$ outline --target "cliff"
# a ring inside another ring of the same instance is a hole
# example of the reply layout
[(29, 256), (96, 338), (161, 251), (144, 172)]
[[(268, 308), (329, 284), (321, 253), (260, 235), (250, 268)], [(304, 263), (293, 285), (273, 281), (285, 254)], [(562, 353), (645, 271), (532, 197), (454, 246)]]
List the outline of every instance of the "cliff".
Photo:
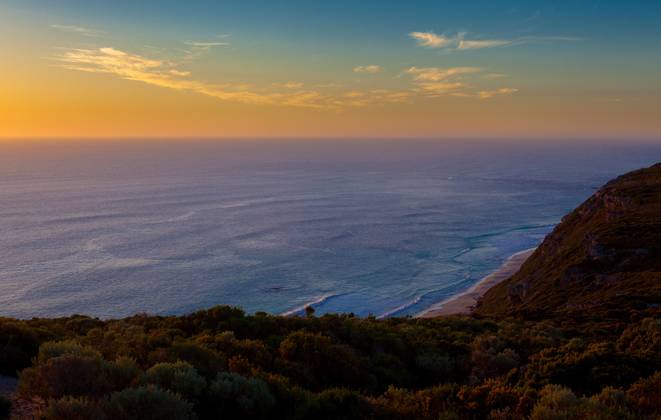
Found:
[(524, 316), (528, 318), (541, 318), (567, 314), (582, 317), (606, 316), (616, 317), (624, 311), (643, 309), (661, 304), (661, 163), (651, 167), (628, 173), (608, 183), (575, 210), (565, 217), (515, 275), (489, 290), (478, 303), (474, 314), (484, 316)]

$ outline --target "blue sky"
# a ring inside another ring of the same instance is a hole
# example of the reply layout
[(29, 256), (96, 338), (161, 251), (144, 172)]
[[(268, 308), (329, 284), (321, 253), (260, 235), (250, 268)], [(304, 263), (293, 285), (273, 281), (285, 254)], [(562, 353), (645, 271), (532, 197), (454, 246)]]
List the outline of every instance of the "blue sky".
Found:
[[(387, 90), (414, 104), (402, 113), (402, 131), (416, 123), (411, 111), (423, 101), (428, 108), (414, 114), (457, 112), (458, 119), (469, 121), (465, 104), (451, 101), (469, 97), (501, 100), (510, 124), (516, 123), (516, 111), (524, 123), (533, 121), (541, 131), (545, 114), (563, 118), (562, 103), (594, 107), (595, 113), (586, 116), (565, 131), (587, 133), (587, 121), (610, 121), (619, 111), (599, 101), (629, 102), (631, 107), (639, 107), (642, 121), (628, 115), (614, 128), (625, 133), (627, 126), (640, 129), (636, 135), (655, 135), (660, 129), (647, 115), (657, 110), (661, 81), (660, 2), (650, 1), (482, 1), (465, 2), (435, 1), (142, 1), (6, 0), (0, 7), (0, 46), (4, 45), (16, 64), (15, 74), (6, 69), (5, 80), (14, 80), (15, 94), (21, 96), (19, 66), (29, 67), (35, 81), (52, 87), (53, 83), (70, 84), (69, 76), (60, 73), (53, 61), (63, 61), (62, 51), (86, 50), (85, 64), (110, 52), (121, 52), (131, 60), (156, 60), (164, 67), (192, 79), (190, 84), (176, 82), (174, 90), (199, 92), (207, 89), (190, 86), (234, 86), (227, 89), (281, 98), (268, 90), (267, 86), (284, 85), (305, 87), (306, 96), (325, 96), (325, 102), (339, 103), (347, 95)], [(84, 69), (86, 73), (105, 73), (106, 86), (111, 84), (108, 74), (127, 78), (125, 71), (98, 67)], [(366, 125), (379, 124), (378, 112), (362, 111)], [(414, 135), (443, 135), (443, 126), (434, 127), (429, 126)], [(295, 124), (307, 116), (293, 111), (285, 116)], [(477, 70), (445, 74), (446, 69), (480, 69), (481, 81), (476, 80)], [(254, 116), (268, 113), (273, 119), (276, 111), (245, 111)], [(151, 85), (172, 89), (173, 83), (160, 81)], [(418, 95), (412, 91), (428, 91), (435, 86), (434, 95)], [(481, 122), (497, 118), (490, 109)], [(148, 83), (151, 76), (127, 77)], [(479, 117), (485, 108), (480, 104), (475, 111)], [(222, 103), (218, 106), (224, 110), (235, 106)], [(435, 73), (421, 73), (419, 69), (432, 69)], [(77, 80), (96, 75), (75, 75)], [(459, 126), (447, 132), (461, 132)], [(361, 125), (359, 118), (351, 124)]]

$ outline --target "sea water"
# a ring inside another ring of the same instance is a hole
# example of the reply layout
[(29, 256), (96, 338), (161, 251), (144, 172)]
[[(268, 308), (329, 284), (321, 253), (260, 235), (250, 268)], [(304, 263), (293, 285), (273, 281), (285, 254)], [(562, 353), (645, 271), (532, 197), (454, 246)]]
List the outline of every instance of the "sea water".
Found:
[(295, 314), (310, 303), (318, 313), (344, 312), (381, 317), (415, 314), (434, 303), (466, 289), (500, 265), (511, 254), (537, 245), (562, 217), (614, 176), (661, 160), (661, 147), (651, 144), (541, 141), (321, 140), (236, 140), (232, 141), (80, 140), (76, 141), (8, 142), (0, 144), (0, 316), (26, 317), (83, 314), (108, 318), (144, 312), (154, 314), (181, 314), (216, 305), (236, 305), (250, 313)]

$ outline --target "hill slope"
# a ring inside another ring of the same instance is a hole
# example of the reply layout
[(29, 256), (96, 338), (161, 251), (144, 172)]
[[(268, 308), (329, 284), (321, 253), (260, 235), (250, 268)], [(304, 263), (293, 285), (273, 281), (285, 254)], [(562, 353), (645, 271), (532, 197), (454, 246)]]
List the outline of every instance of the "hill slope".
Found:
[(499, 316), (516, 315), (537, 318), (566, 314), (577, 316), (616, 316), (623, 311), (661, 305), (661, 163), (626, 174), (608, 183), (574, 211), (567, 215), (514, 276), (489, 290), (478, 303), (474, 314), (485, 316)]

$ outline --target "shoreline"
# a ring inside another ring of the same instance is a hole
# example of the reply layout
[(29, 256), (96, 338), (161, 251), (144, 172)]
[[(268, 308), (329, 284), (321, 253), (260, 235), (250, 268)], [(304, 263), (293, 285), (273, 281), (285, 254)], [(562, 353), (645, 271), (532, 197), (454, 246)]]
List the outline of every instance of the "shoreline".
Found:
[(538, 247), (536, 247), (518, 252), (512, 255), (497, 269), (483, 278), (467, 290), (436, 303), (414, 316), (414, 318), (431, 318), (441, 316), (464, 314), (470, 314), (475, 305), (480, 297), (486, 293), (490, 288), (514, 275), (528, 258)]

